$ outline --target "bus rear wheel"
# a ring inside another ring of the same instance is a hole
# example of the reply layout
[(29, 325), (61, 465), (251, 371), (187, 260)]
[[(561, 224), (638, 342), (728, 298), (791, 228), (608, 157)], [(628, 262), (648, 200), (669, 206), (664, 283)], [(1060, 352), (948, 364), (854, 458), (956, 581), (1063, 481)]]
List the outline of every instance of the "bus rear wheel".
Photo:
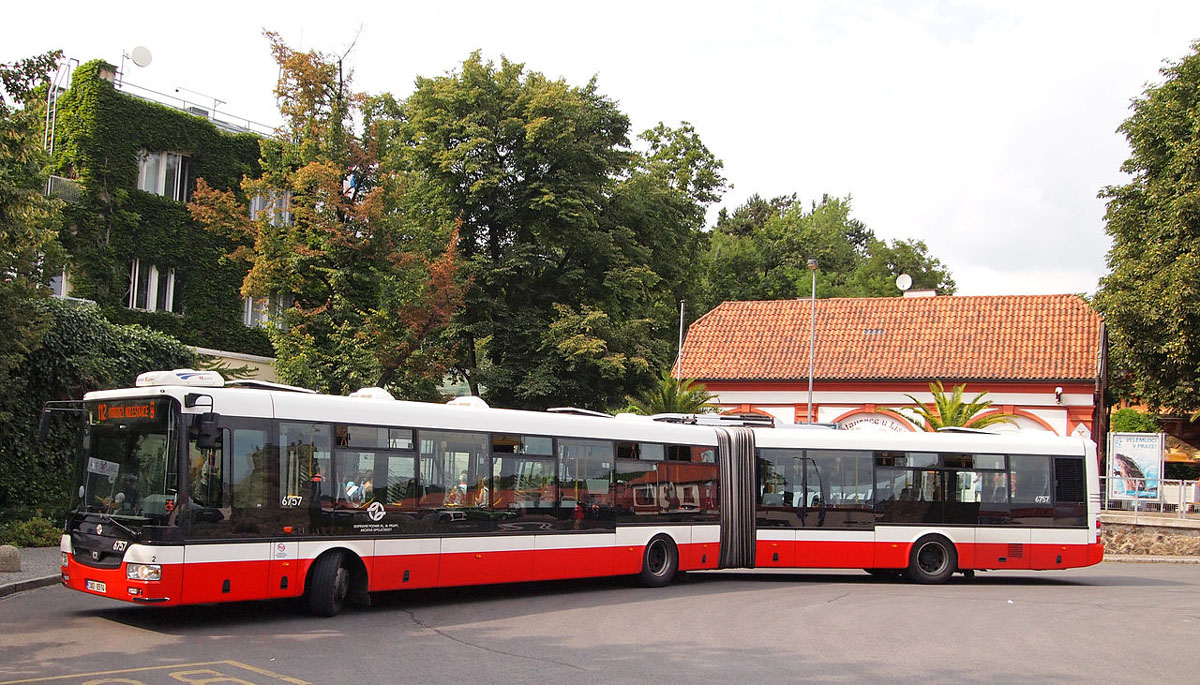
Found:
[(647, 544), (644, 551), (643, 567), (640, 576), (640, 583), (647, 587), (661, 587), (669, 584), (677, 572), (679, 563), (679, 555), (677, 547), (671, 538), (663, 533), (653, 537)]
[(906, 572), (908, 579), (914, 582), (925, 584), (934, 584), (945, 583), (957, 570), (957, 557), (955, 545), (945, 538), (937, 535), (930, 535), (921, 538), (914, 544), (910, 552), (910, 562)]
[(333, 552), (319, 557), (311, 569), (308, 590), (308, 600), (310, 612), (316, 616), (332, 617), (342, 610), (350, 589), (351, 574), (344, 562), (344, 555), (340, 552)]

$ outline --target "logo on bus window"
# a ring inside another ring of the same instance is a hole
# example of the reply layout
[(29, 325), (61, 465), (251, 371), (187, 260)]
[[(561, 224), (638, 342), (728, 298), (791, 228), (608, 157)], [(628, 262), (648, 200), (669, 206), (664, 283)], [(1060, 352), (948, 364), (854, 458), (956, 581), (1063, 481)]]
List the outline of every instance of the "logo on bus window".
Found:
[(381, 502), (375, 501), (368, 506), (367, 511), (369, 518), (373, 521), (378, 521), (382, 519), (385, 513), (384, 505)]

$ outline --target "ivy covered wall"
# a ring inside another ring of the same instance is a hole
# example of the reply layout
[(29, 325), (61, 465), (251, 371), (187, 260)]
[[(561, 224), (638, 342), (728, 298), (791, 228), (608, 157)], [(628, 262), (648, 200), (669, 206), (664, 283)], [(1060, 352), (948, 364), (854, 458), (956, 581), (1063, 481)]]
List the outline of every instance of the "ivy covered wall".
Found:
[[(138, 151), (179, 153), (190, 158), (192, 179), (203, 178), (214, 187), (237, 190), (243, 175), (258, 176), (259, 137), (251, 133), (226, 133), (204, 118), (122, 93), (100, 74), (113, 68), (101, 61), (91, 61), (75, 70), (70, 89), (58, 99), (54, 162), (57, 174), (80, 181), (82, 200), (69, 206), (60, 239), (70, 254), (71, 295), (97, 301), (105, 316), (115, 323), (138, 323), (167, 333), (188, 344), (249, 354), (272, 355), (272, 348), (264, 331), (243, 326), (240, 288), (247, 266), (225, 259), (236, 246), (227, 239), (207, 232), (192, 221), (184, 203), (138, 190)], [(131, 263), (135, 258), (164, 270), (175, 269), (181, 313), (134, 311), (127, 307)]]

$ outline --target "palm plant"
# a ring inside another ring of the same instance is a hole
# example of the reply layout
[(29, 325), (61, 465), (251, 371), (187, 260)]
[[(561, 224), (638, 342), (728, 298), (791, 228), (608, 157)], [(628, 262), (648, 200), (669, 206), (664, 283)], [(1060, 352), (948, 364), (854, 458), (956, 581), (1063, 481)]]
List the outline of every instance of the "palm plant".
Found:
[(932, 409), (911, 395), (906, 395), (916, 406), (911, 409), (925, 420), (925, 430), (934, 431), (946, 427), (966, 427), (980, 429), (1000, 423), (1014, 423), (1015, 415), (1007, 413), (998, 413), (981, 416), (992, 405), (992, 401), (983, 399), (987, 392), (982, 392), (969, 401), (964, 401), (963, 396), (965, 384), (954, 386), (948, 396), (940, 380), (929, 385), (934, 400)]
[(677, 379), (671, 375), (670, 369), (664, 369), (655, 387), (638, 397), (626, 397), (629, 404), (628, 411), (639, 414), (650, 415), (669, 413), (689, 414), (704, 413), (714, 411), (716, 407), (710, 403), (716, 396), (707, 391), (704, 385), (692, 379)]

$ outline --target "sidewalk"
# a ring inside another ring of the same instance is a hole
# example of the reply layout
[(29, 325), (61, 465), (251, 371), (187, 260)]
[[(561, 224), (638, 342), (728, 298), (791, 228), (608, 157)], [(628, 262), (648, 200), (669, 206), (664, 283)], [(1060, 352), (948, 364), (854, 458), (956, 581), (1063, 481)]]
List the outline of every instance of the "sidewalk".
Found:
[(1200, 564), (1200, 557), (1188, 556), (1142, 555), (1132, 554), (1105, 554), (1104, 558), (1104, 562), (1143, 563), (1189, 564)]
[(21, 560), (21, 570), (17, 572), (0, 572), (0, 597), (26, 590), (59, 583), (61, 579), (61, 557), (59, 547), (27, 548), (20, 548)]

